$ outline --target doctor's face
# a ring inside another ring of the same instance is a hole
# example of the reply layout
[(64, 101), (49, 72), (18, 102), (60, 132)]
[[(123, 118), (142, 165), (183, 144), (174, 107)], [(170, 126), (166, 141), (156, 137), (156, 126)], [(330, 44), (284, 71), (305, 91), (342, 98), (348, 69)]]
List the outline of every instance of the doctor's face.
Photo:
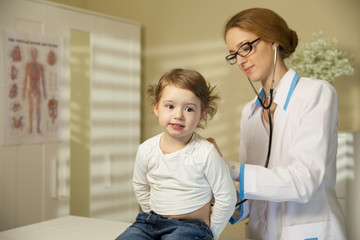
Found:
[[(242, 72), (249, 77), (251, 81), (261, 81), (264, 85), (266, 81), (271, 81), (272, 76), (274, 52), (274, 47), (272, 43), (266, 42), (261, 39), (257, 41), (251, 45), (252, 49), (249, 54), (243, 57), (238, 54), (236, 55), (237, 61), (236, 63)], [(242, 29), (237, 27), (235, 27), (228, 30), (226, 34), (225, 39), (230, 54), (236, 53), (241, 46), (247, 43), (250, 43), (260, 37), (253, 33)]]

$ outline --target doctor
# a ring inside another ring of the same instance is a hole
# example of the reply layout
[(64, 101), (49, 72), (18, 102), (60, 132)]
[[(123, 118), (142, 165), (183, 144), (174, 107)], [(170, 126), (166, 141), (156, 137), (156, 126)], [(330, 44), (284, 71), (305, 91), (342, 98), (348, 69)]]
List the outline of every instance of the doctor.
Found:
[(236, 64), (251, 82), (260, 82), (262, 86), (260, 93), (243, 108), (241, 120), (240, 163), (227, 161), (234, 181), (239, 181), (239, 204), (230, 222), (234, 223), (245, 218), (250, 218), (246, 228), (247, 238), (276, 240), (281, 239), (334, 239), (338, 240), (347, 239), (347, 235), (344, 218), (335, 192), (336, 174), (337, 130), (338, 105), (336, 91), (328, 82), (299, 76), (293, 69), (287, 69), (283, 60), (288, 57), (295, 51), (298, 41), (296, 32), (288, 28), (287, 23), (276, 13), (267, 9), (255, 8), (242, 11), (233, 16), (226, 24), (223, 34), (230, 54), (225, 59), (232, 65)]

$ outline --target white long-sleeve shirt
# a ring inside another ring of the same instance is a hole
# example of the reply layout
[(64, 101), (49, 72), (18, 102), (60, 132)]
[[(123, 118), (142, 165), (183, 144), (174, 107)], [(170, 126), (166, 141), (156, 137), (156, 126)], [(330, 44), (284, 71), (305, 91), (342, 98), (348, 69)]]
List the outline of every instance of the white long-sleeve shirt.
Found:
[(236, 200), (236, 191), (229, 173), (229, 169), (213, 145), (195, 132), (193, 137), (186, 147), (176, 152), (169, 154), (164, 154), (161, 150), (159, 144), (162, 133), (149, 139), (140, 145), (137, 152), (133, 177), (133, 185), (137, 199), (143, 211), (148, 212), (151, 210), (161, 215), (176, 215), (190, 213), (202, 207), (209, 202), (214, 194), (215, 202), (210, 219), (210, 227), (215, 239), (217, 239), (234, 211)]
[(336, 173), (337, 127), (338, 106), (336, 93), (333, 87), (325, 81), (306, 78), (298, 78), (295, 72), (290, 69), (283, 77), (277, 87), (274, 101), (277, 105), (273, 118), (273, 130), (271, 155), (268, 169), (264, 167), (268, 148), (268, 133), (263, 123), (261, 107), (256, 104), (256, 100), (247, 104), (242, 112), (241, 123), (240, 163), (229, 162), (232, 178), (240, 182), (239, 194), (241, 199), (249, 199), (241, 208), (239, 219), (250, 217), (247, 226), (247, 237), (253, 239), (335, 239), (340, 240), (347, 239), (345, 224), (341, 209), (335, 193)]

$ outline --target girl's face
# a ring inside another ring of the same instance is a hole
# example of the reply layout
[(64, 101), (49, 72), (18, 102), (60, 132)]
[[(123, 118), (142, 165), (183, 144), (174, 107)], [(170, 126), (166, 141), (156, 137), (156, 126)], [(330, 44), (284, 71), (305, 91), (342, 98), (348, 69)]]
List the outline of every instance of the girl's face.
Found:
[[(266, 82), (271, 82), (273, 67), (274, 52), (274, 48), (273, 43), (265, 42), (261, 39), (252, 45), (252, 50), (247, 56), (243, 57), (237, 55), (237, 64), (244, 74), (248, 77), (253, 81), (261, 81), (264, 86)], [(251, 42), (258, 38), (258, 36), (251, 32), (242, 29), (237, 27), (235, 27), (228, 30), (225, 37), (226, 43), (228, 47), (230, 55), (234, 53), (238, 50), (241, 45), (247, 42)]]
[(165, 137), (169, 137), (173, 140), (179, 141), (186, 144), (190, 139), (193, 133), (200, 121), (204, 120), (206, 116), (206, 112), (201, 110), (201, 103), (199, 98), (194, 95), (191, 91), (173, 86), (169, 85), (163, 89), (161, 98), (158, 103), (154, 105), (154, 111), (159, 121), (160, 126), (164, 129), (164, 133)]

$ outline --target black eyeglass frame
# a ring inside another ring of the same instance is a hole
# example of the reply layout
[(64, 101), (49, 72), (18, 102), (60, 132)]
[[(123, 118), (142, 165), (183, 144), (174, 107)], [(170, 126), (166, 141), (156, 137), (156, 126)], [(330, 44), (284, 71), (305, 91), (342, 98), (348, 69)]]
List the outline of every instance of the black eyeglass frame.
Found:
[[(242, 57), (247, 57), (245, 56), (249, 55), (253, 48), (253, 44), (260, 40), (260, 38), (258, 38), (250, 42), (247, 42), (241, 45), (235, 53), (227, 55), (225, 58), (227, 62), (231, 65), (234, 65), (237, 61), (237, 55), (238, 55)], [(248, 52), (244, 55), (240, 54), (239, 52), (241, 48), (245, 46), (246, 44), (249, 48)], [(235, 60), (233, 63), (232, 60), (235, 59)]]

